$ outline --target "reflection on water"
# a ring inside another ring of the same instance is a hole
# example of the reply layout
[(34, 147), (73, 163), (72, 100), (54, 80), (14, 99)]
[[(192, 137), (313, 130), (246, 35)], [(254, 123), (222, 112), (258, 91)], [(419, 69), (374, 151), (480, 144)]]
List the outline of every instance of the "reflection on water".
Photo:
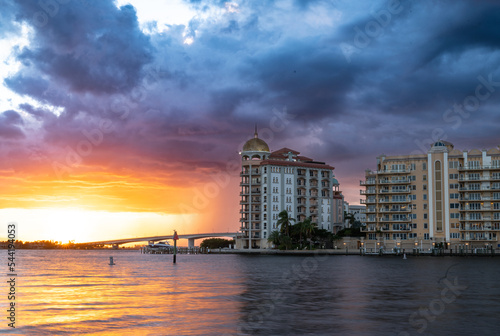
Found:
[[(305, 257), (218, 255), (181, 255), (174, 266), (170, 255), (143, 255), (135, 251), (23, 251), (17, 251), (20, 273), (17, 302), (18, 316), (16, 332), (28, 335), (90, 334), (95, 335), (435, 335), (490, 334), (498, 330), (500, 258), (423, 257), (415, 258), (341, 256)], [(108, 266), (111, 254), (115, 258), (116, 266)], [(1, 333), (9, 333), (4, 322)]]

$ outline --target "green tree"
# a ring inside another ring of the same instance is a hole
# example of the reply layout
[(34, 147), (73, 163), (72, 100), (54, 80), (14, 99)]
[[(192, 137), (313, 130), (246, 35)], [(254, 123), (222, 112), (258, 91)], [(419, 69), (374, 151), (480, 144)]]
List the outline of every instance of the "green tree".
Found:
[(277, 226), (281, 229), (280, 230), (285, 236), (290, 237), (290, 227), (292, 226), (292, 222), (296, 220), (288, 215), (288, 213), (285, 209), (278, 214)]
[(316, 224), (312, 222), (312, 220), (310, 216), (303, 221), (299, 222), (294, 225), (293, 226), (292, 230), (293, 228), (294, 233), (298, 233), (300, 246), (302, 246), (303, 238), (304, 237), (308, 240), (310, 240), (312, 236), (316, 229)]
[(356, 219), (355, 218), (354, 214), (350, 213), (347, 213), (345, 210), (344, 212), (344, 220), (348, 220), (349, 222), (349, 227), (352, 227)]
[(268, 238), (268, 242), (270, 242), (276, 246), (279, 246), (281, 243), (281, 235), (279, 231), (275, 231), (271, 232)]

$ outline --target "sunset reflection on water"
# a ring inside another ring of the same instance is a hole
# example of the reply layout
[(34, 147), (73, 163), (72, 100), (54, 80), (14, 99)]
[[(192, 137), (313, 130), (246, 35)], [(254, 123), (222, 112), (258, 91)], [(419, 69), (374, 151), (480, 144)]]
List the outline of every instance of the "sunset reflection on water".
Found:
[[(209, 332), (222, 333), (235, 331), (232, 325), (238, 314), (239, 304), (235, 299), (241, 290), (241, 283), (237, 274), (227, 274), (222, 268), (228, 267), (227, 261), (220, 267), (215, 256), (199, 255), (179, 256), (179, 263), (172, 265), (172, 255), (142, 255), (137, 251), (26, 251), (18, 251), (20, 262), (20, 277), (18, 304), (20, 310), (18, 314), (18, 324), (25, 334), (34, 335), (82, 334), (103, 335), (200, 335)], [(107, 265), (112, 254), (117, 265)]]
[[(464, 334), (488, 334), (498, 322), (500, 288), (497, 280), (500, 275), (500, 258), (410, 257), (406, 260), (395, 257), (330, 256), (324, 257), (215, 255), (179, 255), (177, 264), (173, 265), (171, 255), (144, 255), (136, 251), (18, 250), (16, 256), (18, 264), (17, 330), (6, 330), (6, 324), (0, 326), (0, 334), (45, 335), (335, 335), (409, 335), (418, 334), (409, 316), (441, 299), (444, 277), (466, 288), (455, 299), (445, 305), (444, 309), (426, 328), (425, 335)], [(109, 266), (109, 256), (114, 256), (116, 265)], [(469, 323), (464, 316), (474, 316), (474, 324)], [(0, 290), (7, 291), (3, 283)]]

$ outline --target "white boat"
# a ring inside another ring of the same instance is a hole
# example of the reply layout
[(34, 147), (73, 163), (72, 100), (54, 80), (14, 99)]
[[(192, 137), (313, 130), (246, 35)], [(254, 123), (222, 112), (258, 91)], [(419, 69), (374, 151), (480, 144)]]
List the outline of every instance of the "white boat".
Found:
[(148, 244), (149, 249), (150, 248), (157, 249), (164, 248), (168, 248), (173, 247), (166, 241), (160, 241), (160, 242), (153, 244)]

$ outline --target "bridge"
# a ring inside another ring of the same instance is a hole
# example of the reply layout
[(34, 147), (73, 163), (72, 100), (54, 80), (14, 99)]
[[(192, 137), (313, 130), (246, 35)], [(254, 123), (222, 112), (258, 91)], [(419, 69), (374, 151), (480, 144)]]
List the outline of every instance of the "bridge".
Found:
[[(121, 244), (146, 241), (151, 244), (158, 241), (167, 240), (173, 240), (173, 234), (171, 235), (155, 236), (145, 237), (131, 238), (110, 240), (81, 243), (78, 245), (113, 245), (116, 249)], [(222, 233), (214, 233), (182, 234), (178, 234), (178, 239), (188, 239), (188, 248), (194, 248), (194, 243), (196, 239), (215, 237), (230, 237), (235, 238), (237, 234), (236, 232), (224, 232)]]

